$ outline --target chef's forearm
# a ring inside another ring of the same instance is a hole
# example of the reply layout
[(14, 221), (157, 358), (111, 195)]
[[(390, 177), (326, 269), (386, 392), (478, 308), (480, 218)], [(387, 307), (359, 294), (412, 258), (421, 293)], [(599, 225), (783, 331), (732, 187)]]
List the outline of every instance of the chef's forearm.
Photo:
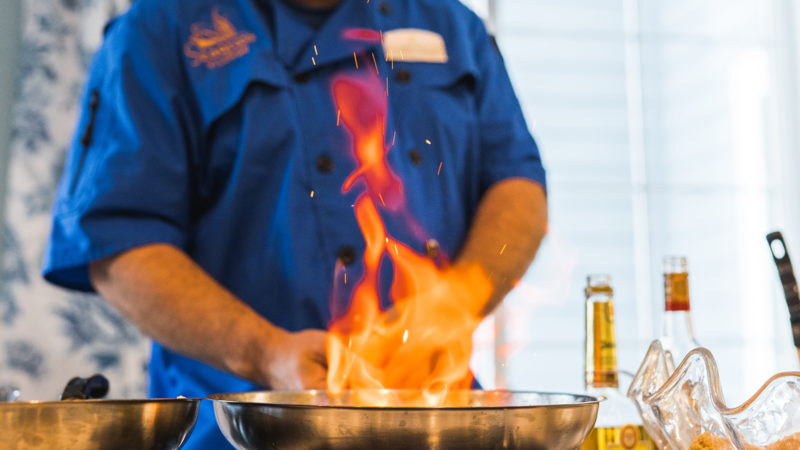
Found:
[(164, 244), (154, 244), (136, 248), (90, 264), (90, 276), (95, 289), (144, 333), (171, 349), (260, 384), (266, 384), (257, 365), (264, 353), (263, 345), (283, 332), (264, 319), (220, 285), (178, 248)]
[(532, 261), (546, 232), (547, 226), (547, 203), (544, 189), (538, 184), (529, 180), (520, 178), (513, 178), (496, 183), (487, 191), (479, 205), (466, 241), (456, 261), (456, 266), (465, 266), (471, 263), (479, 263), (491, 278), (494, 286), (493, 294), (482, 310), (482, 315), (489, 314), (522, 276)]

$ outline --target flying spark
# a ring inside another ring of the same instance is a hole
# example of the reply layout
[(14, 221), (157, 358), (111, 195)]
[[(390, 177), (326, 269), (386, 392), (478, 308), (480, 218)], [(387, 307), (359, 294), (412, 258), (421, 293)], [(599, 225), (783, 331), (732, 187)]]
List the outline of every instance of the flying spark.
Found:
[(337, 124), (336, 122), (337, 128), (340, 125), (341, 109), (337, 110)]
[(437, 176), (439, 176), (442, 168), (443, 162), (443, 161), (439, 164), (437, 172)]
[(358, 62), (355, 50), (353, 54), (356, 68), (356, 69), (360, 68), (358, 66)]
[(315, 67), (316, 65), (315, 59), (314, 57), (310, 58), (312, 59), (312, 63)]
[(315, 192), (314, 194), (314, 190), (311, 190), (310, 193), (310, 198), (314, 198)]
[(428, 139), (425, 140), (425, 141), (427, 145), (431, 145), (432, 144), (430, 140)]
[(376, 74), (379, 74), (379, 71), (376, 60), (374, 53), (373, 51), (372, 54), (372, 58), (374, 63), (375, 71), (376, 69)]
[(318, 46), (314, 45), (314, 51), (316, 56), (318, 56), (318, 52), (317, 47)]
[(507, 247), (507, 244), (504, 244), (501, 249), (499, 253), (501, 255), (502, 255)]
[(409, 333), (407, 328), (404, 332), (402, 340), (403, 343), (406, 343), (408, 339), (408, 335)]

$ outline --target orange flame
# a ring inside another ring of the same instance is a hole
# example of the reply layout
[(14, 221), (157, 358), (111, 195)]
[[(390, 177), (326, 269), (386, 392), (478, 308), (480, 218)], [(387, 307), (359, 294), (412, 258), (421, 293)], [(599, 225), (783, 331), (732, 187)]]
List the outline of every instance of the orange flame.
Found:
[(334, 99), (340, 112), (340, 119), (353, 138), (353, 147), (359, 168), (346, 179), (342, 187), (343, 192), (349, 191), (357, 179), (363, 178), (367, 185), (368, 192), (377, 197), (381, 204), (395, 211), (402, 205), (402, 185), (399, 179), (391, 170), (386, 160), (385, 155), (387, 150), (384, 145), (386, 109), (386, 103), (380, 83), (374, 75), (361, 78), (340, 76), (334, 79), (332, 86)]
[[(329, 371), (327, 380), (328, 390), (335, 395), (346, 389), (409, 389), (418, 392), (413, 398), (403, 398), (403, 405), (440, 406), (453, 399), (447, 396), (448, 389), (468, 389), (472, 381), (469, 365), (472, 349), (472, 335), (482, 319), (479, 313), (492, 293), (492, 284), (480, 265), (439, 267), (430, 259), (389, 236), (379, 213), (378, 204), (394, 212), (405, 205), (401, 180), (393, 173), (386, 160), (385, 135), (386, 98), (379, 80), (374, 73), (360, 77), (342, 75), (333, 81), (332, 91), (344, 125), (351, 135), (358, 167), (346, 180), (342, 188), (346, 192), (359, 180), (363, 180), (367, 190), (355, 202), (354, 211), (366, 243), (363, 275), (356, 285), (347, 311), (330, 323), (327, 347)], [(381, 262), (388, 259), (393, 267), (393, 281), (389, 294), (394, 305), (387, 311), (381, 310), (379, 277)], [(363, 404), (376, 406), (376, 402), (385, 401), (385, 395), (380, 399), (361, 396), (358, 401)]]

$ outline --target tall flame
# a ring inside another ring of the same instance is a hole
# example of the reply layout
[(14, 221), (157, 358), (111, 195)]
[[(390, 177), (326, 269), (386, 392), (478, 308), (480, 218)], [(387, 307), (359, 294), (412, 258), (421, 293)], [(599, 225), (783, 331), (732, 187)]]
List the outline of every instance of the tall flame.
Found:
[(342, 187), (343, 192), (348, 192), (358, 178), (363, 178), (366, 183), (368, 192), (388, 208), (396, 211), (403, 202), (402, 183), (389, 166), (385, 156), (387, 151), (384, 145), (385, 132), (386, 102), (380, 83), (375, 75), (371, 74), (363, 78), (342, 76), (335, 78), (332, 85), (333, 95), (340, 113), (342, 123), (352, 136), (354, 154), (358, 163), (358, 168), (345, 181)]
[[(404, 398), (404, 404), (439, 407), (446, 400), (448, 389), (468, 389), (472, 381), (469, 365), (472, 349), (472, 335), (482, 319), (479, 313), (491, 294), (492, 284), (482, 268), (476, 264), (465, 267), (447, 266), (439, 267), (430, 259), (389, 236), (379, 213), (378, 206), (395, 212), (405, 207), (402, 183), (387, 164), (385, 147), (386, 96), (377, 75), (370, 72), (359, 76), (339, 76), (333, 81), (332, 92), (344, 126), (351, 133), (354, 155), (359, 167), (343, 182), (342, 191), (347, 192), (360, 180), (367, 190), (359, 196), (354, 204), (354, 211), (366, 243), (363, 259), (364, 273), (354, 289), (348, 310), (330, 323), (327, 347), (329, 371), (327, 381), (328, 390), (335, 395), (346, 389), (408, 389), (418, 393), (414, 398)], [(380, 267), (387, 259), (392, 263), (393, 281), (389, 294), (394, 306), (385, 311), (380, 308)], [(385, 396), (371, 398), (362, 392), (359, 403), (372, 405), (386, 400)], [(410, 217), (409, 226), (413, 229), (419, 228)]]

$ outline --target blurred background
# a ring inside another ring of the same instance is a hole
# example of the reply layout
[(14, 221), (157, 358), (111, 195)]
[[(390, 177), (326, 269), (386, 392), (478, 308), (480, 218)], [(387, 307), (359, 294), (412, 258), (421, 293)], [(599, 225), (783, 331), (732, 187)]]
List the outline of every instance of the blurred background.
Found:
[[(615, 292), (620, 369), (635, 372), (651, 340), (659, 336), (663, 305), (662, 256), (686, 255), (696, 338), (715, 355), (729, 406), (745, 401), (771, 374), (797, 368), (786, 305), (764, 234), (782, 229), (791, 255), (800, 255), (800, 142), (799, 1), (791, 0), (467, 0), (496, 35), (529, 124), (540, 147), (549, 177), (550, 231), (533, 266), (499, 311), (478, 330), (473, 365), (485, 387), (566, 391), (583, 390), (584, 288), (587, 273), (609, 273)], [(2, 220), (2, 277), (0, 281), (0, 383), (19, 385), (25, 398), (56, 398), (68, 377), (102, 371), (112, 380), (112, 397), (143, 397), (148, 343), (99, 298), (59, 290), (43, 283), (39, 274), (44, 242), (49, 229), (49, 209), (75, 119), (77, 100), (92, 52), (99, 45), (106, 20), (125, 10), (129, 0), (2, 0), (4, 13), (0, 18), (0, 213)]]

